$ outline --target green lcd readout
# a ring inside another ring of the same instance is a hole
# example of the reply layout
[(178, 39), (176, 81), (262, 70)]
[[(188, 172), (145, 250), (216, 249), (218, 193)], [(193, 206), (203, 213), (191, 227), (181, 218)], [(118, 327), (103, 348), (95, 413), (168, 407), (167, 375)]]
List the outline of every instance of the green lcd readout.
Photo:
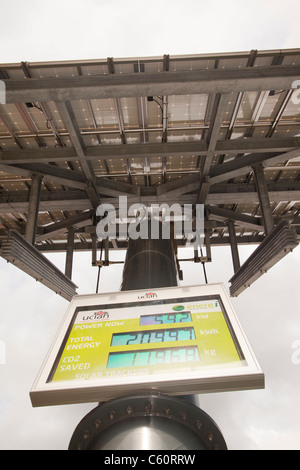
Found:
[(107, 368), (118, 368), (139, 366), (139, 367), (163, 364), (186, 363), (200, 360), (198, 348), (195, 346), (190, 346), (188, 347), (179, 347), (165, 348), (146, 350), (140, 350), (124, 352), (113, 352), (109, 354)]
[(116, 333), (112, 335), (111, 346), (120, 346), (140, 344), (145, 344), (161, 342), (195, 340), (195, 332), (193, 327), (186, 327), (184, 328), (175, 328), (154, 330), (140, 331), (120, 333)]
[(136, 291), (78, 296), (74, 297), (51, 350), (31, 392), (33, 406), (39, 406), (109, 400), (119, 396), (147, 390), (174, 395), (194, 394), (230, 390), (249, 390), (263, 387), (263, 375), (247, 343), (247, 339), (229, 302), (224, 286), (218, 284), (192, 287), (158, 289), (153, 292)]
[(183, 312), (179, 312), (181, 313), (176, 312), (167, 314), (144, 315), (143, 314), (140, 318), (140, 326), (151, 325), (155, 325), (175, 323), (190, 322), (192, 321), (191, 312), (187, 311)]

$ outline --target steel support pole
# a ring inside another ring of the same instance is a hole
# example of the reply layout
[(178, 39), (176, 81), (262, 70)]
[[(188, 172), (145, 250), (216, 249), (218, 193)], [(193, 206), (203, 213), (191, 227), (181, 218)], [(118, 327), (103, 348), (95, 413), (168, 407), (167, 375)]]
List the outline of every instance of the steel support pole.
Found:
[(98, 242), (96, 234), (95, 233), (91, 235), (92, 241), (92, 266), (96, 266), (97, 258), (97, 246)]
[(274, 228), (274, 224), (271, 207), (267, 186), (265, 178), (263, 166), (261, 163), (257, 165), (253, 166), (253, 168), (255, 179), (256, 187), (260, 204), (265, 232), (267, 236)]
[(228, 222), (229, 236), (231, 249), (233, 266), (234, 270), (234, 273), (236, 273), (240, 267), (240, 262), (237, 243), (236, 236), (234, 221), (233, 220), (229, 220)]
[[(150, 390), (139, 395), (135, 393), (130, 396), (121, 396), (104, 404), (100, 404), (86, 416), (82, 420), (74, 431), (69, 447), (70, 450), (80, 449), (95, 450), (174, 450), (197, 449), (202, 450), (227, 449), (226, 443), (220, 431), (210, 417), (200, 409), (197, 395), (191, 395), (181, 396), (182, 400), (162, 394), (156, 394)], [(127, 253), (123, 273), (122, 291), (140, 289), (154, 289), (160, 287), (168, 287), (177, 286), (177, 268), (175, 252), (172, 237), (165, 239), (161, 237), (152, 239), (150, 235), (147, 239), (129, 239)], [(109, 415), (110, 422), (102, 429), (101, 427)], [(161, 404), (161, 409), (157, 409), (156, 403)], [(188, 423), (188, 418), (192, 419), (192, 426)], [(210, 442), (218, 437), (218, 442), (214, 443)], [(198, 434), (204, 432), (204, 438)], [(177, 416), (182, 417), (179, 423)], [(212, 432), (208, 429), (212, 425)]]
[[(148, 239), (139, 238), (135, 240), (129, 239), (127, 252), (123, 272), (123, 279), (121, 291), (141, 289), (151, 289), (163, 287), (170, 287), (178, 285), (178, 277), (176, 261), (173, 242), (172, 238), (164, 239), (161, 237), (158, 239), (151, 239), (149, 235)], [(149, 228), (148, 234), (151, 233)], [(148, 220), (144, 223), (148, 224)]]
[[(166, 239), (162, 238), (163, 229), (160, 223), (159, 238), (152, 239), (150, 235), (147, 239), (129, 239), (127, 252), (123, 272), (123, 280), (121, 288), (122, 291), (140, 289), (149, 289), (178, 286), (178, 275), (176, 259), (173, 240), (172, 236)], [(199, 406), (198, 395), (186, 395), (181, 397), (192, 404)], [(146, 221), (143, 223), (148, 224), (148, 234), (151, 234), (151, 226), (150, 222)]]
[(30, 192), (28, 209), (26, 229), (25, 232), (25, 239), (34, 246), (35, 241), (36, 231), (37, 226), (39, 205), (42, 176), (34, 174), (32, 177), (32, 182)]
[(70, 227), (68, 230), (67, 246), (66, 253), (65, 271), (65, 275), (70, 279), (72, 278), (73, 256), (74, 248), (74, 228)]

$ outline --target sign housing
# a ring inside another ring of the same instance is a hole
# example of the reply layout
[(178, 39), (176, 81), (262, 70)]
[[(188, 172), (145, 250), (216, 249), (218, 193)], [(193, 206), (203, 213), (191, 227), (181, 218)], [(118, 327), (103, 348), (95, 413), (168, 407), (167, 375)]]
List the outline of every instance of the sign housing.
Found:
[(211, 284), (199, 286), (162, 288), (149, 291), (129, 291), (114, 293), (77, 296), (71, 301), (65, 317), (46, 359), (30, 393), (33, 406), (38, 406), (88, 402), (101, 402), (127, 394), (144, 391), (156, 391), (172, 395), (180, 395), (264, 388), (264, 375), (258, 364), (222, 284)]

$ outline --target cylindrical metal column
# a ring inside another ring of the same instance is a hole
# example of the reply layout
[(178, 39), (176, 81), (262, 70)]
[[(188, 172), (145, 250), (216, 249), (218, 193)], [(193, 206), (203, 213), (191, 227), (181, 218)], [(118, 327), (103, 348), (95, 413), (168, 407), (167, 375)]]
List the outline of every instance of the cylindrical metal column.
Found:
[[(196, 449), (203, 450), (226, 449), (226, 443), (219, 429), (210, 417), (198, 407), (197, 396), (189, 395), (180, 398), (157, 394), (150, 390), (139, 395), (123, 396), (100, 405), (89, 413), (78, 425), (71, 439), (69, 449), (118, 450), (181, 450)], [(152, 289), (163, 287), (177, 286), (178, 282), (176, 257), (172, 237), (164, 240), (160, 230), (160, 237), (153, 239), (130, 239), (123, 272), (123, 279), (121, 290)]]
[[(137, 239), (129, 239), (128, 246), (123, 273), (123, 279), (121, 289), (122, 291), (144, 289), (152, 289), (166, 287), (173, 287), (178, 285), (178, 275), (176, 259), (174, 247), (174, 242), (173, 237), (163, 238), (164, 229), (161, 222), (159, 228), (158, 238), (151, 238), (150, 236), (146, 239), (139, 238)], [(197, 406), (199, 405), (198, 396), (194, 395), (181, 396), (185, 400)], [(143, 233), (151, 234), (151, 223), (146, 220), (141, 223), (149, 225)]]
[(97, 407), (84, 417), (75, 430), (71, 439), (69, 447), (70, 450), (99, 450), (106, 451), (159, 450), (163, 451), (202, 450), (227, 450), (227, 445), (221, 432), (216, 424), (203, 410), (175, 397), (170, 397), (152, 392), (143, 392), (129, 396), (121, 396)]
[[(171, 238), (167, 239), (162, 239), (162, 225), (160, 225), (160, 238), (156, 239), (143, 239), (139, 238), (135, 240), (129, 239), (128, 247), (123, 272), (123, 279), (121, 289), (122, 291), (164, 287), (178, 286), (178, 275), (173, 241)], [(148, 220), (141, 223), (148, 224)]]

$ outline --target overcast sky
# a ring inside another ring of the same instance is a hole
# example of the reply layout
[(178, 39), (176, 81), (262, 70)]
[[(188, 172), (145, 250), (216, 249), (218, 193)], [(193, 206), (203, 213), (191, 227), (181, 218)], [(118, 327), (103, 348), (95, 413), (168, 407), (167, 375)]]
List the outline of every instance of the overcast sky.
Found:
[[(157, 0), (139, 1), (100, 0), (70, 1), (13, 0), (9, 2), (1, 2), (0, 63), (116, 57), (139, 57), (156, 55), (246, 51), (253, 49), (279, 49), (300, 47), (299, 0), (274, 1), (238, 0), (202, 2), (198, 0), (172, 1)], [(200, 397), (201, 406), (220, 426), (230, 449), (300, 449), (299, 409), (300, 367), (292, 363), (293, 342), (300, 339), (300, 291), (299, 287), (300, 251), (298, 247), (239, 297), (232, 300), (233, 304), (266, 377), (266, 390), (205, 395)], [(78, 423), (95, 404), (59, 406), (32, 409), (28, 395), (69, 303), (0, 258), (0, 344), (5, 344), (6, 364), (0, 364), (0, 449), (66, 449), (74, 429)], [(91, 255), (80, 253), (74, 257), (74, 281), (79, 287), (79, 293), (95, 293), (97, 270), (91, 267)], [(229, 248), (213, 248), (213, 261), (207, 268), (209, 282), (227, 282), (233, 273)], [(115, 266), (101, 270), (101, 292), (120, 290), (121, 266)], [(204, 284), (201, 266), (183, 263), (184, 279), (181, 285)], [(64, 270), (64, 255), (51, 255), (51, 260)], [(254, 247), (239, 249), (242, 261), (248, 257)]]
[(278, 0), (212, 0), (208, 1), (194, 0), (179, 1), (155, 0), (144, 1), (130, 0), (123, 1), (117, 0), (54, 0), (50, 2), (41, 0), (12, 0), (8, 2), (1, 2), (1, 22), (0, 39), (1, 43), (0, 62), (87, 59), (114, 57), (141, 57), (154, 55), (244, 51), (255, 49), (278, 49), (299, 47), (300, 32), (299, 23), (300, 6), (298, 0), (287, 0), (283, 3)]

